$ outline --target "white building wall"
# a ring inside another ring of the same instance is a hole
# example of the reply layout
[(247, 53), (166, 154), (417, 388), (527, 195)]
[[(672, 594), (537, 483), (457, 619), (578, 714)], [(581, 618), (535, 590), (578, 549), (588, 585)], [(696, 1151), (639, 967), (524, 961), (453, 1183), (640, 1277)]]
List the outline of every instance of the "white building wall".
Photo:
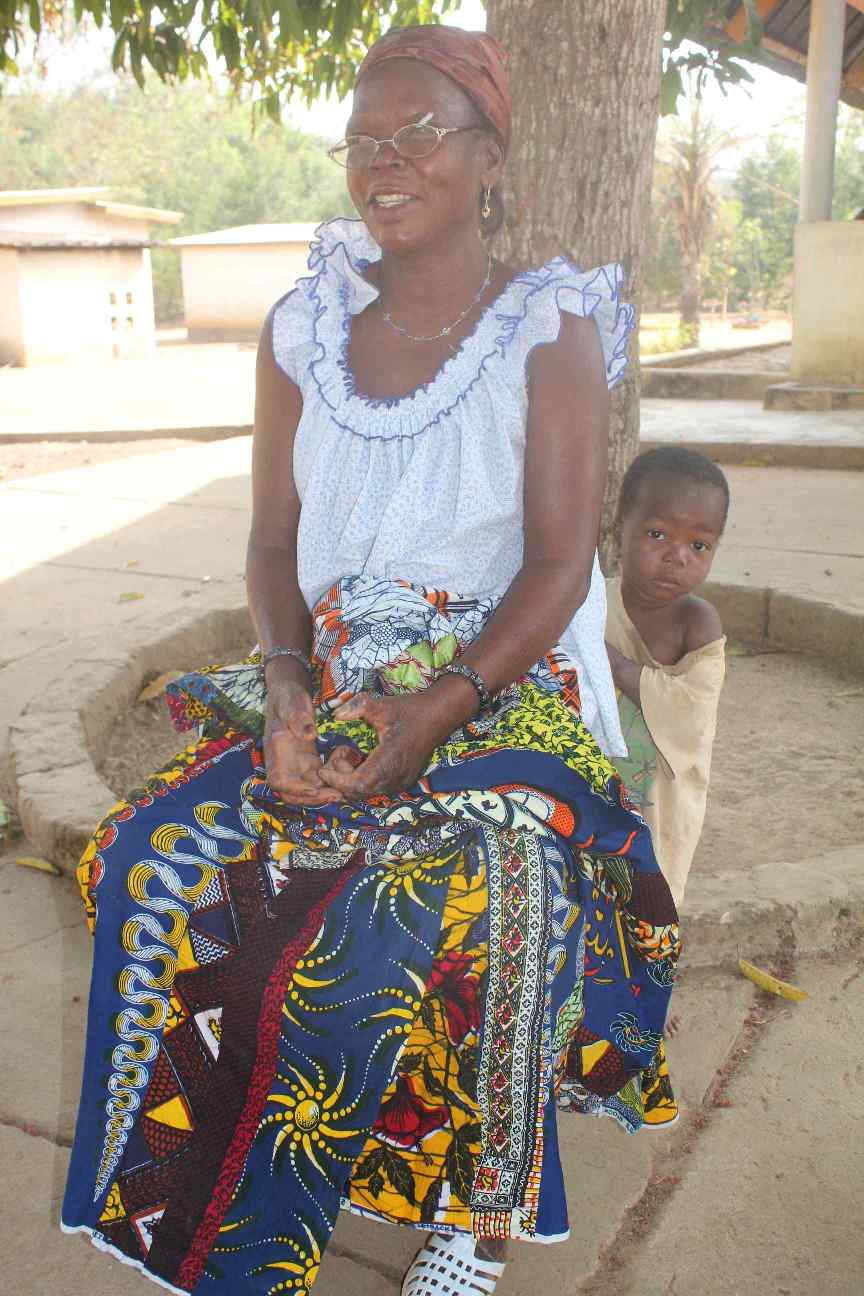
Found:
[(105, 250), (65, 249), (18, 251), (20, 306), (25, 355), (17, 362), (28, 364), (90, 356), (104, 358), (149, 354), (155, 346), (151, 277), (149, 254), (138, 250), (116, 249)]
[(18, 365), (24, 362), (25, 347), (21, 315), (19, 285), (19, 255), (16, 249), (0, 248), (0, 365)]
[(81, 202), (25, 204), (0, 207), (0, 230), (38, 236), (62, 234), (63, 238), (73, 240), (81, 238), (148, 239), (148, 225), (146, 221), (113, 214), (94, 206)]
[(307, 274), (308, 243), (273, 244), (193, 245), (180, 247), (185, 319), (191, 339), (214, 340), (257, 333), (273, 303), (293, 287), (297, 279)]
[(798, 224), (795, 230), (795, 268), (793, 314), (792, 375), (797, 382), (864, 386), (864, 221), (821, 221)]

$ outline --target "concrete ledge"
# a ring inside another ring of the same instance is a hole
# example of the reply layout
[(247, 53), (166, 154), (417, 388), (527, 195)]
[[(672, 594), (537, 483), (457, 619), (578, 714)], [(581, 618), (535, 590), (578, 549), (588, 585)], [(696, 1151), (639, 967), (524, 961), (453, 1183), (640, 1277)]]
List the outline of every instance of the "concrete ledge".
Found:
[(864, 918), (864, 843), (836, 850), (803, 862), (762, 865), (748, 872), (724, 871), (708, 877), (692, 874), (681, 918), (687, 966), (735, 965), (742, 953), (758, 960), (780, 955), (798, 955), (831, 952), (861, 941)]
[(52, 442), (127, 443), (152, 440), (183, 440), (207, 442), (253, 434), (252, 424), (218, 426), (188, 426), (180, 428), (169, 427), (87, 431), (66, 431), (50, 430), (28, 433), (12, 433), (0, 432), (0, 445)]
[(776, 372), (754, 372), (718, 369), (658, 367), (644, 369), (641, 376), (642, 395), (654, 398), (698, 400), (738, 400), (749, 399), (762, 401), (777, 378)]
[(769, 384), (764, 393), (764, 406), (765, 410), (786, 411), (821, 411), (864, 410), (864, 387), (858, 386), (816, 385), (791, 382)]
[(857, 673), (864, 673), (864, 616), (856, 611), (839, 607), (825, 601), (814, 600), (788, 594), (771, 593), (766, 634), (768, 642), (781, 646), (795, 645), (800, 651), (811, 653), (841, 661)]
[(239, 645), (251, 645), (255, 638), (246, 606), (213, 610), (203, 614), (191, 612), (180, 625), (175, 614), (154, 623), (152, 639), (123, 658), (105, 660), (94, 655), (72, 661), (25, 710), (10, 729), (10, 757), (22, 828), (38, 852), (67, 870), (74, 868), (94, 827), (117, 799), (97, 771), (95, 763), (118, 714), (132, 705), (146, 679), (170, 668), (185, 670), (225, 654), (239, 655)]
[(774, 442), (747, 442), (696, 440), (688, 441), (675, 437), (667, 439), (640, 439), (639, 448), (643, 451), (666, 445), (683, 446), (706, 456), (716, 463), (753, 467), (781, 467), (827, 469), (837, 471), (864, 471), (864, 445), (782, 441)]
[(748, 353), (772, 350), (791, 342), (791, 337), (753, 343), (743, 343), (739, 346), (723, 348), (707, 349), (691, 348), (640, 357), (640, 369), (666, 368), (673, 368), (684, 365), (700, 364)]
[[(230, 606), (192, 614), (179, 624), (175, 614), (154, 624), (150, 641), (130, 648), (128, 655), (103, 659), (96, 652), (71, 660), (11, 728), (11, 752), (22, 826), (35, 849), (71, 873), (96, 824), (117, 799), (99, 775), (95, 764), (117, 715), (132, 704), (146, 679), (170, 668), (187, 669), (208, 660), (239, 656), (255, 639), (246, 606)], [(688, 961), (694, 965), (716, 965), (735, 960), (739, 943), (752, 956), (770, 956), (780, 951), (818, 953), (859, 938), (864, 920), (864, 842), (804, 863), (765, 865), (747, 872), (727, 872), (704, 878), (693, 876), (685, 912)], [(740, 585), (709, 583), (703, 593), (718, 607), (729, 635), (755, 644), (815, 653), (831, 658), (864, 675), (864, 614), (818, 601)]]

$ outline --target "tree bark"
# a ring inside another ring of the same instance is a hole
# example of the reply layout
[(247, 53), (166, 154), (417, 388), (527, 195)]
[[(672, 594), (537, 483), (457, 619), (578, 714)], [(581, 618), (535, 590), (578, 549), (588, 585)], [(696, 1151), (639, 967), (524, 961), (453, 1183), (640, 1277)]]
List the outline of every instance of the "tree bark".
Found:
[[(506, 47), (514, 101), (513, 144), (503, 187), (506, 221), (494, 244), (497, 255), (518, 265), (536, 266), (561, 253), (583, 267), (620, 260), (625, 270), (625, 299), (640, 307), (642, 259), (647, 235), (655, 138), (659, 109), (662, 37), (666, 0), (487, 0), (487, 27)], [(611, 573), (618, 559), (613, 519), (621, 477), (639, 445), (639, 400), (638, 331), (631, 338), (631, 364), (613, 396), (609, 454), (609, 476), (599, 545), (605, 570)]]

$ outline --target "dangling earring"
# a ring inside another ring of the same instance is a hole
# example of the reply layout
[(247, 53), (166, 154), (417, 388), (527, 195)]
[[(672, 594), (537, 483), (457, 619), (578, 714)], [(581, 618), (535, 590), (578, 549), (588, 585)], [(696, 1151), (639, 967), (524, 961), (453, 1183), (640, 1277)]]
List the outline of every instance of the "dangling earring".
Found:
[(483, 203), (481, 209), (481, 215), (484, 221), (488, 221), (492, 215), (491, 198), (492, 189), (491, 186), (486, 186), (483, 192)]

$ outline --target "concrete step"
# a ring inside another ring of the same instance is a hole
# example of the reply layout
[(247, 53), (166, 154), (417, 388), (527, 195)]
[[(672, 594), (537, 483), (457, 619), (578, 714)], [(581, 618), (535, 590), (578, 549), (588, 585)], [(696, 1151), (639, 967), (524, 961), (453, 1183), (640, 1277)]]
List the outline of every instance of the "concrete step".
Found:
[(649, 397), (690, 400), (763, 400), (769, 387), (776, 383), (778, 372), (683, 367), (679, 368), (656, 368), (642, 369), (642, 395)]
[(864, 410), (864, 386), (854, 386), (807, 384), (791, 382), (769, 384), (764, 393), (764, 406), (765, 410), (808, 411)]

